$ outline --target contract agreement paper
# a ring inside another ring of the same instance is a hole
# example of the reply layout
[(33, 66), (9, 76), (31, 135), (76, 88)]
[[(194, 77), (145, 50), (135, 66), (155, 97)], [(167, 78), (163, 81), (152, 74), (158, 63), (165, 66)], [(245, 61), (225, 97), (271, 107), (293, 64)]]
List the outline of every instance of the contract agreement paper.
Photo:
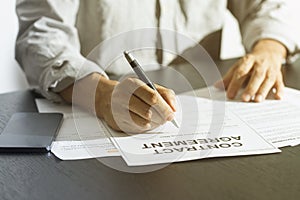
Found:
[(152, 131), (146, 133), (120, 137), (114, 137), (112, 132), (112, 140), (114, 144), (119, 150), (123, 158), (129, 166), (133, 166), (168, 163), (198, 159), (215, 157), (238, 156), (256, 154), (276, 153), (280, 151), (245, 123), (234, 113), (226, 109), (224, 102), (217, 102), (205, 99), (186, 96), (178, 96), (177, 100), (180, 109), (176, 114), (176, 118), (180, 124), (180, 129), (175, 128), (170, 122)]

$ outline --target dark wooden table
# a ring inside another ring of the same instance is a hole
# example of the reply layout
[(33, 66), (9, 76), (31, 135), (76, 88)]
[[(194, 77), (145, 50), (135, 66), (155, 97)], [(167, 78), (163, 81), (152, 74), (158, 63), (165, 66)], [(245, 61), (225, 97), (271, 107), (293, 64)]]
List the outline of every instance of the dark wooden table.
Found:
[[(165, 199), (260, 199), (300, 199), (300, 146), (283, 148), (283, 153), (278, 154), (237, 157), (206, 159), (172, 164), (160, 170), (143, 174), (121, 172), (107, 167), (96, 159), (73, 161), (61, 161), (51, 154), (0, 154), (0, 199), (21, 200), (19, 199), (38, 200), (47, 199), (51, 200), (84, 199)], [(10, 117), (13, 113), (23, 111), (23, 112), (36, 111), (34, 100), (34, 94), (30, 91), (23, 91), (0, 95), (0, 132), (2, 131)], [(149, 73), (152, 79), (164, 85), (171, 86), (178, 85), (178, 81), (174, 74), (174, 70), (169, 69)], [(285, 67), (286, 84), (291, 87), (300, 89), (300, 60), (293, 65)], [(192, 87), (197, 88), (205, 86), (201, 77), (188, 67), (175, 67), (175, 75), (179, 70), (185, 77), (189, 77)], [(216, 62), (222, 74), (234, 61)], [(186, 91), (186, 87), (176, 86), (176, 92)]]

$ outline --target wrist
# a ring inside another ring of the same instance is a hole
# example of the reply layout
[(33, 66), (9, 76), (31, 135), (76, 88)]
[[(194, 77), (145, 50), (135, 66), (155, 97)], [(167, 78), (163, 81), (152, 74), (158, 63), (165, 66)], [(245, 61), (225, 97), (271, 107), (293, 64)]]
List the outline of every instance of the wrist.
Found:
[(280, 42), (276, 40), (270, 39), (261, 39), (263, 40), (259, 40), (254, 46), (252, 50), (253, 55), (254, 54), (263, 52), (266, 53), (270, 53), (275, 55), (279, 58), (282, 59), (286, 59), (287, 55), (288, 52), (286, 47)]
[(101, 118), (104, 118), (105, 113), (106, 113), (110, 112), (111, 104), (111, 99), (113, 91), (115, 87), (118, 83), (117, 81), (111, 80), (108, 79), (103, 76), (100, 75), (100, 77), (98, 77), (98, 82), (95, 95), (95, 108), (97, 116)]
[[(65, 101), (78, 105), (87, 110), (91, 112), (96, 111), (97, 116), (103, 118), (103, 114), (107, 111), (107, 108), (110, 108), (110, 104), (111, 96), (113, 90), (115, 86), (118, 82), (116, 81), (110, 80), (98, 73), (93, 73), (73, 84), (67, 88), (63, 90), (60, 94)], [(76, 90), (75, 99), (74, 96), (74, 88)], [(96, 107), (91, 107), (93, 105)]]

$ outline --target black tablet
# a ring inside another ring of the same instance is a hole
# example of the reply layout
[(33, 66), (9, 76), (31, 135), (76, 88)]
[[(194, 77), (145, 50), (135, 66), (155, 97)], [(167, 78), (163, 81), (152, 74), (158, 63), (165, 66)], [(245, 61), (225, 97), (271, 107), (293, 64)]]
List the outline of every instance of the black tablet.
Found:
[(63, 119), (63, 114), (59, 113), (15, 113), (10, 119), (2, 133), (0, 135), (0, 152), (45, 152), (50, 151), (51, 145), (57, 134)]

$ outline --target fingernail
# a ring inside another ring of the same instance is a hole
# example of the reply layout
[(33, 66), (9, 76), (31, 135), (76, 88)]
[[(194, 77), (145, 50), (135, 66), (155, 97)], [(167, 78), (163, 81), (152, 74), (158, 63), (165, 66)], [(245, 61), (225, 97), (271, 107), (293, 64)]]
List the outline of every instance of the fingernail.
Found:
[(174, 114), (172, 114), (168, 116), (167, 121), (172, 121), (174, 118)]
[(234, 94), (231, 92), (227, 94), (227, 96), (229, 99), (233, 99), (234, 98)]
[(257, 103), (258, 102), (261, 102), (263, 100), (263, 96), (261, 95), (257, 95), (255, 99)]
[(148, 110), (146, 114), (147, 119), (151, 119), (152, 117), (152, 111), (150, 110)]
[(145, 126), (146, 129), (150, 129), (151, 128), (151, 124), (149, 123), (148, 122)]
[(245, 102), (249, 102), (251, 100), (251, 96), (248, 94), (244, 95), (243, 94), (243, 99)]
[(215, 87), (220, 89), (224, 89), (225, 87), (222, 80), (217, 81), (214, 85)]
[(176, 104), (175, 100), (171, 100), (171, 106), (173, 111), (175, 112), (176, 110)]

